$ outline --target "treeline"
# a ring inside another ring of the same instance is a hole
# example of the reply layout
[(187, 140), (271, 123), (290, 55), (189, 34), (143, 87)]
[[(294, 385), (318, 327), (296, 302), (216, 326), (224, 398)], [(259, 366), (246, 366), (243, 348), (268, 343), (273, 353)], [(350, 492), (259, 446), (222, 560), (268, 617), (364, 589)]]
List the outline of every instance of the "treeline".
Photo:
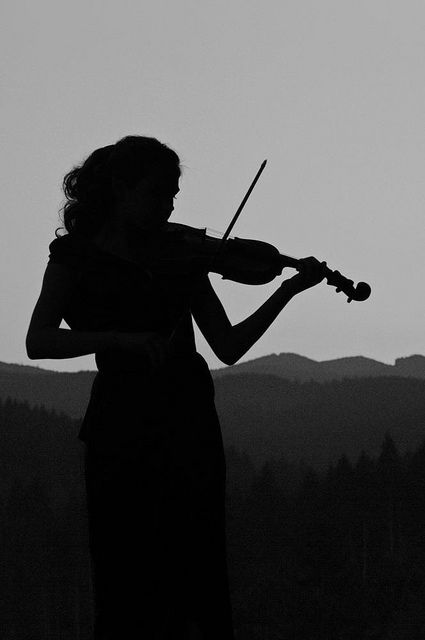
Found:
[[(234, 447), (226, 448), (227, 472), (227, 521), (228, 559), (233, 609), (238, 640), (363, 640), (413, 640), (425, 638), (425, 442), (414, 452), (401, 455), (389, 432), (384, 438), (379, 456), (371, 457), (364, 453), (352, 464), (344, 454), (322, 473), (302, 463), (290, 464), (282, 457), (271, 458), (257, 471), (250, 456)], [(1, 557), (0, 588), (0, 634), (6, 640), (58, 640), (91, 640), (93, 618), (91, 573), (88, 545), (82, 445), (77, 439), (79, 422), (40, 407), (30, 408), (27, 404), (9, 400), (0, 404), (0, 545)]]
[(343, 379), (321, 383), (313, 381), (303, 383), (290, 381), (270, 375), (247, 374), (239, 375), (234, 374), (215, 381), (216, 403), (222, 427), (225, 444), (247, 451), (257, 468), (277, 453), (282, 451), (290, 462), (296, 463), (302, 458), (315, 468), (320, 467), (325, 469), (330, 461), (336, 461), (343, 452), (352, 461), (357, 460), (363, 449), (371, 455), (378, 457), (386, 431), (390, 431), (401, 452), (417, 450), (425, 436), (425, 380), (392, 377)]
[(1, 561), (0, 584), (0, 637), (5, 640), (90, 640), (92, 625), (92, 596), (83, 469), (82, 447), (76, 437), (78, 422), (41, 406), (32, 408), (27, 404), (8, 399), (0, 404), (0, 551)]
[[(391, 435), (386, 433), (379, 457), (371, 458), (364, 451), (353, 465), (344, 454), (322, 474), (303, 465), (291, 466), (282, 459), (273, 459), (264, 464), (260, 472), (254, 475), (245, 496), (234, 476), (230, 484), (227, 504), (229, 558), (236, 622), (244, 639), (303, 640), (359, 640), (372, 638), (378, 640), (417, 640), (425, 638), (425, 441), (415, 452), (400, 456)], [(233, 449), (227, 452), (231, 478), (234, 468), (248, 467), (246, 458)]]

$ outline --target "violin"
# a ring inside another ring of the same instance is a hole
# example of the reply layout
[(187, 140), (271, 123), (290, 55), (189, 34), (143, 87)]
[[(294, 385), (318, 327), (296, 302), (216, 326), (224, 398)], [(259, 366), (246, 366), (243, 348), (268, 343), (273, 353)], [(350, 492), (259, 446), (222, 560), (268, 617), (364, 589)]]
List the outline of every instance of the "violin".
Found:
[[(206, 228), (200, 229), (177, 223), (165, 223), (155, 235), (159, 242), (153, 241), (143, 254), (151, 267), (158, 273), (172, 274), (177, 276), (212, 272), (222, 275), (222, 278), (249, 285), (267, 284), (282, 273), (283, 268), (290, 267), (302, 272), (304, 261), (281, 253), (278, 249), (269, 243), (257, 240), (231, 237), (230, 232), (239, 216), (248, 198), (266, 165), (268, 160), (264, 160), (224, 234), (213, 232)], [(347, 278), (338, 271), (334, 271), (325, 266), (325, 276), (328, 285), (336, 287), (336, 292), (344, 292), (348, 301), (364, 301), (370, 296), (371, 288), (366, 282), (360, 282), (354, 287), (354, 281)]]
[[(269, 283), (276, 277), (282, 274), (283, 268), (287, 267), (302, 271), (302, 260), (283, 254), (273, 245), (262, 241), (229, 236), (223, 239), (219, 233), (206, 228), (194, 228), (184, 224), (166, 222), (157, 238), (158, 242), (152, 242), (144, 255), (151, 269), (159, 274), (192, 275), (208, 272), (219, 274), (225, 279), (248, 285), (259, 285)], [(345, 293), (348, 302), (366, 300), (371, 292), (371, 287), (366, 282), (360, 282), (354, 287), (354, 281), (344, 276), (339, 272), (325, 267), (325, 276), (328, 285), (336, 287), (336, 291)]]

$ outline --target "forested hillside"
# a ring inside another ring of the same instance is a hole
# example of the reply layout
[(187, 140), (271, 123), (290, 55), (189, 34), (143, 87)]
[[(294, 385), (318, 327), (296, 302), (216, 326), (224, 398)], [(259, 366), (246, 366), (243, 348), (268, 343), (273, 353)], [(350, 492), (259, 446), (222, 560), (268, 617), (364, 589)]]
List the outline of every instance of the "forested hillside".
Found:
[[(226, 447), (227, 475), (227, 535), (231, 594), (238, 640), (343, 640), (369, 638), (388, 640), (422, 640), (425, 634), (425, 439), (409, 454), (401, 455), (398, 438), (385, 434), (374, 457), (364, 454), (352, 462), (344, 454), (322, 470), (314, 470), (301, 461), (289, 461), (279, 454), (269, 458), (257, 470), (250, 456), (234, 447)], [(63, 640), (91, 640), (93, 613), (83, 474), (83, 445), (75, 437), (78, 423), (63, 415), (10, 400), (0, 403), (0, 501), (2, 518), (0, 528), (2, 567), (0, 575), (0, 618), (4, 640), (59, 638)], [(362, 416), (358, 415), (357, 431), (362, 433)]]

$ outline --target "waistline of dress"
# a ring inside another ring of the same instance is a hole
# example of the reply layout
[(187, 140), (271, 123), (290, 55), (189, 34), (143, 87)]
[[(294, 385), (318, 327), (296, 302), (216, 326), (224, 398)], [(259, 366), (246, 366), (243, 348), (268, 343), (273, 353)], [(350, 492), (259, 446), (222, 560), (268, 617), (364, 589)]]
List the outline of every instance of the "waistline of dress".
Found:
[(209, 372), (209, 368), (203, 356), (197, 352), (181, 355), (175, 355), (167, 360), (163, 366), (156, 368), (147, 365), (142, 361), (139, 366), (133, 364), (127, 369), (122, 361), (115, 367), (112, 360), (109, 366), (105, 365), (98, 367), (96, 377), (106, 378), (123, 377), (135, 378), (160, 377), (174, 371), (178, 372), (182, 368), (188, 365), (193, 365), (195, 369), (203, 369)]

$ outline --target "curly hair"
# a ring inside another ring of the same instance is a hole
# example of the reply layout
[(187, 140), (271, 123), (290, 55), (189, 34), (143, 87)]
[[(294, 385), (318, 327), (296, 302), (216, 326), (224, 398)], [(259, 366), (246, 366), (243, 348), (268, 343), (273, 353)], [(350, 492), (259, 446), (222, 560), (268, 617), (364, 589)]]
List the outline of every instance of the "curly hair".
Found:
[(95, 150), (81, 164), (74, 167), (63, 177), (62, 187), (66, 201), (62, 207), (63, 219), (59, 216), (65, 227), (56, 228), (55, 234), (58, 238), (58, 230), (65, 228), (68, 233), (75, 231), (89, 235), (93, 235), (109, 216), (115, 198), (113, 187), (115, 181), (123, 181), (129, 189), (134, 187), (140, 179), (158, 171), (172, 179), (178, 179), (181, 174), (180, 160), (176, 152), (155, 138), (135, 135), (124, 137), (115, 143)]

